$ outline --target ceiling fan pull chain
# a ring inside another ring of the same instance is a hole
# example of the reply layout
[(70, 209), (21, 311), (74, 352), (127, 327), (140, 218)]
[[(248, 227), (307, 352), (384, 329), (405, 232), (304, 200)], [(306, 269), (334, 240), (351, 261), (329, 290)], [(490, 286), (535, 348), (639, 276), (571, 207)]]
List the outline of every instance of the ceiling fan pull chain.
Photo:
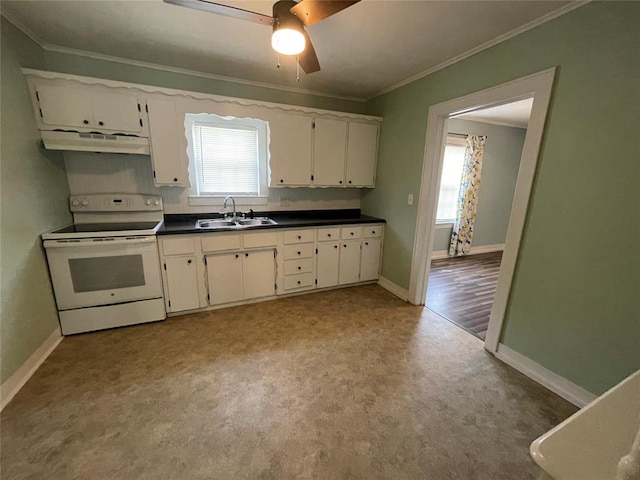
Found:
[(280, 69), (280, 55), (278, 52), (277, 57), (277, 69)]
[(296, 80), (298, 83), (300, 79), (299, 70), (300, 72), (299, 56), (296, 56)]

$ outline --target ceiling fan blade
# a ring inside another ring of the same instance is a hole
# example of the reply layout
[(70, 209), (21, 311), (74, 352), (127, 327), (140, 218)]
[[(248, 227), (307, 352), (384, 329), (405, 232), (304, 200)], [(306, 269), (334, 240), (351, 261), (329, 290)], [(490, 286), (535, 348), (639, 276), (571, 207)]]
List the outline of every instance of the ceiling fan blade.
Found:
[(235, 18), (265, 25), (270, 26), (273, 24), (274, 18), (270, 16), (265, 15), (255, 12), (231, 6), (208, 1), (206, 0), (162, 0), (166, 3), (185, 7)]
[(320, 70), (319, 62), (315, 51), (310, 38), (306, 31), (302, 30), (304, 35), (306, 44), (305, 49), (298, 57), (298, 61), (300, 66), (306, 74), (310, 74)]
[(306, 26), (310, 26), (328, 17), (337, 13), (358, 2), (359, 0), (352, 1), (332, 0), (303, 0), (289, 10)]

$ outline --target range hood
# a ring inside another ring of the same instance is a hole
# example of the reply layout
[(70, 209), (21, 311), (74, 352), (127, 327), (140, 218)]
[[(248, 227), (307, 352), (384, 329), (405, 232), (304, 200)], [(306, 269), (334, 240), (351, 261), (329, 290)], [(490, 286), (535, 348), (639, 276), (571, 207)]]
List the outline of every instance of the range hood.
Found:
[(95, 133), (87, 133), (56, 131), (47, 131), (41, 130), (41, 135), (45, 148), (52, 150), (83, 151), (101, 153), (112, 153), (143, 154), (150, 155), (149, 139), (142, 137), (115, 135)]

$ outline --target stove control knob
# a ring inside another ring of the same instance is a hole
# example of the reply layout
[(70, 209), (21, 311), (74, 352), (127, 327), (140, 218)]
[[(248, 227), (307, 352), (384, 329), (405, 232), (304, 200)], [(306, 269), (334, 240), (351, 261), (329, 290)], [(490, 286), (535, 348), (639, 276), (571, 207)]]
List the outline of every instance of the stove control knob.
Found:
[(158, 206), (160, 204), (159, 200), (155, 199), (157, 200), (154, 200), (154, 205)]
[(152, 205), (152, 201), (151, 199), (147, 199), (145, 202), (146, 205), (148, 206)]
[(72, 199), (71, 205), (73, 206), (77, 206), (81, 203), (78, 200), (74, 199), (73, 201)]
[(83, 206), (87, 206), (89, 205), (89, 201), (85, 199), (81, 201), (81, 205)]

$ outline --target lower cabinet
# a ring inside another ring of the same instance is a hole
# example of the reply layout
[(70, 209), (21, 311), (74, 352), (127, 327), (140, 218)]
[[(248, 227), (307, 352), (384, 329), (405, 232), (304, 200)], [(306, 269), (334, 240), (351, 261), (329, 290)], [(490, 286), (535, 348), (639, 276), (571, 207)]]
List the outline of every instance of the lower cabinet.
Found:
[(359, 275), (360, 271), (361, 255), (361, 240), (343, 240), (340, 245), (339, 280), (339, 285), (354, 283), (360, 281)]
[(365, 238), (362, 242), (361, 260), (360, 277), (360, 281), (369, 281), (378, 279), (380, 266), (381, 246), (382, 242), (380, 238)]
[(195, 309), (199, 308), (198, 279), (195, 256), (179, 256), (177, 257), (168, 257), (164, 260), (163, 267), (165, 272), (166, 290), (166, 302), (167, 312), (175, 312)]
[(340, 245), (338, 242), (319, 242), (317, 248), (317, 266), (316, 270), (317, 284), (317, 288), (323, 288), (338, 285), (339, 275)]
[(275, 257), (273, 249), (259, 251), (236, 252), (206, 255), (206, 271), (208, 286), (208, 297), (210, 306), (275, 295)]

